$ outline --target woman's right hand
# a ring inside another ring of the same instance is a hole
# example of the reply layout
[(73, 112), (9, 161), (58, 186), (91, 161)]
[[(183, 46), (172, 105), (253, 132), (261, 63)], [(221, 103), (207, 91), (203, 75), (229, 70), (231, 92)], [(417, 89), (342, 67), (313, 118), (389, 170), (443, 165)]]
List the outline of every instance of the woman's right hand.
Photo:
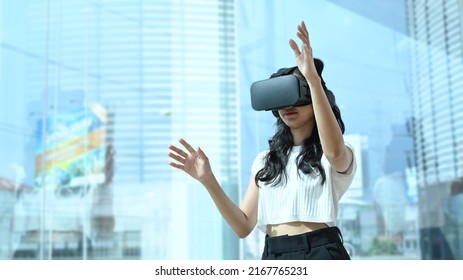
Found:
[(169, 162), (169, 165), (175, 168), (182, 170), (194, 178), (202, 183), (204, 182), (213, 175), (207, 156), (204, 153), (199, 147), (195, 151), (188, 142), (181, 138), (179, 141), (184, 147), (187, 151), (186, 153), (184, 150), (173, 145), (170, 145), (169, 148), (172, 151), (167, 155), (171, 158), (176, 162)]

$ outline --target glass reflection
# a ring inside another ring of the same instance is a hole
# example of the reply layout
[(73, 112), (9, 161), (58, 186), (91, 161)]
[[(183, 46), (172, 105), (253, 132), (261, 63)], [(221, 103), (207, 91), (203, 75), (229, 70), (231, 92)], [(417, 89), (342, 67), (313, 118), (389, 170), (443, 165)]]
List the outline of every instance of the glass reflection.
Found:
[[(288, 34), (300, 19), (307, 19), (319, 45), (314, 46), (317, 56), (327, 60), (326, 74), (341, 105), (347, 128), (346, 136), (358, 153), (360, 174), (342, 201), (338, 224), (343, 232), (346, 245), (354, 259), (463, 259), (463, 110), (463, 51), (461, 1), (420, 1), (404, 0), (367, 3), (360, 8), (354, 1), (319, 1), (309, 4), (301, 0), (291, 0), (291, 4), (277, 1), (215, 1), (205, 4), (170, 1), (98, 1), (0, 0), (0, 259), (260, 259), (263, 236), (257, 231), (241, 242), (230, 232), (199, 185), (186, 184), (184, 178), (173, 176), (167, 165), (166, 147), (181, 135), (197, 143), (205, 143), (227, 192), (238, 202), (247, 183), (252, 160), (259, 151), (266, 148), (268, 138), (273, 132), (273, 116), (252, 112), (249, 99), (249, 85), (294, 60), (285, 53)], [(302, 7), (289, 11), (286, 6)]]

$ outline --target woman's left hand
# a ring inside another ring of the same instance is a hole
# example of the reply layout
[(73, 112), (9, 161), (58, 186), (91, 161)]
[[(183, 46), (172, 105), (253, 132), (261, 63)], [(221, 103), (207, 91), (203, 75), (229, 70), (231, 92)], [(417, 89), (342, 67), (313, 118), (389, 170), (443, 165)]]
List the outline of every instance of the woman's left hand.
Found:
[(296, 62), (299, 69), (309, 83), (313, 79), (320, 79), (316, 69), (313, 58), (312, 49), (309, 38), (309, 34), (306, 27), (306, 26), (303, 20), (299, 26), (298, 24), (298, 29), (297, 36), (302, 42), (301, 51), (298, 45), (293, 39), (290, 39), (289, 43), (296, 57)]

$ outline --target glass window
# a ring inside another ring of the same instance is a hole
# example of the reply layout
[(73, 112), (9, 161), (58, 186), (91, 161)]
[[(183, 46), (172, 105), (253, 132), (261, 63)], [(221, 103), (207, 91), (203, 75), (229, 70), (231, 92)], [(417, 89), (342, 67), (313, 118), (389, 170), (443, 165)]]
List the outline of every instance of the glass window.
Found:
[(358, 165), (357, 173), (350, 188), (341, 200), (337, 224), (343, 233), (345, 244), (353, 259), (463, 259), (463, 235), (463, 132), (461, 122), (463, 109), (461, 79), (463, 64), (462, 2), (457, 0), (420, 2), (413, 0), (375, 1), (359, 4), (355, 1), (263, 1), (216, 0), (212, 1), (54, 0), (0, 0), (0, 241), (0, 259), (260, 259), (265, 234), (256, 229), (241, 241), (220, 215), (204, 187), (183, 173), (168, 167), (167, 147), (183, 137), (206, 152), (219, 182), (230, 198), (238, 204), (247, 188), (255, 155), (268, 148), (268, 141), (274, 132), (275, 119), (271, 113), (252, 111), (248, 89), (253, 82), (267, 78), (278, 69), (295, 65), (294, 55), (288, 44), (290, 38), (296, 39), (296, 26), (304, 19), (309, 28), (314, 55), (325, 62), (324, 81), (334, 93), (346, 125), (345, 140), (354, 147)]

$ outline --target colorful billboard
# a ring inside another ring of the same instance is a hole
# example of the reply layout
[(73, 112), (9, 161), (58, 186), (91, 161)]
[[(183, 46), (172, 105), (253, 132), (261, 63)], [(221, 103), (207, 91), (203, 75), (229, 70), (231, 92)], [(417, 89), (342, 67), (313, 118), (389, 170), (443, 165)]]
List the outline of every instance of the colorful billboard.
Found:
[[(78, 187), (93, 184), (98, 184), (104, 182), (105, 178), (104, 174), (107, 118), (107, 112), (100, 104), (94, 104), (87, 107), (67, 112), (52, 114), (48, 117), (45, 124), (43, 119), (39, 120), (38, 125), (35, 171), (36, 177), (35, 184), (35, 188), (39, 188), (45, 186), (49, 188), (61, 188)], [(47, 132), (43, 135), (44, 130)], [(46, 145), (43, 144), (45, 139)]]

